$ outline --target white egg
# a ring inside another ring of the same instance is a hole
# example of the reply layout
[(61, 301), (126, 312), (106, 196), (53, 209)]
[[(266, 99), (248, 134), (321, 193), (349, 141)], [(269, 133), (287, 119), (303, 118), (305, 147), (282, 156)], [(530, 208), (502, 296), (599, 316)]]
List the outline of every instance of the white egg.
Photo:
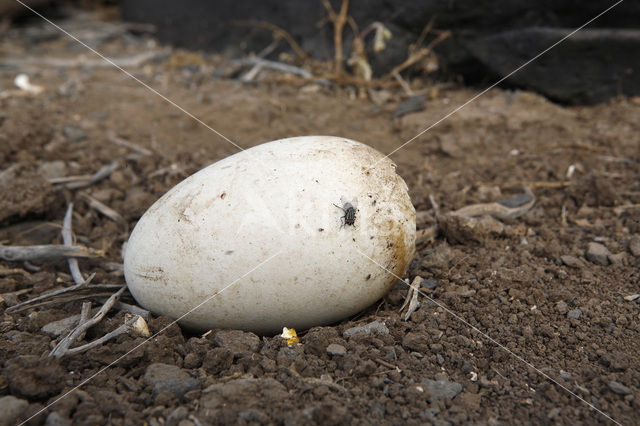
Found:
[(285, 326), (301, 329), (333, 323), (357, 313), (383, 296), (406, 271), (413, 257), (415, 244), (415, 212), (404, 181), (395, 171), (395, 165), (379, 152), (364, 144), (339, 137), (309, 136), (272, 141), (243, 151), (210, 165), (181, 182), (150, 207), (133, 230), (124, 255), (124, 271), (128, 286), (137, 303), (153, 312), (177, 319), (181, 325), (191, 329), (232, 328), (274, 334)]

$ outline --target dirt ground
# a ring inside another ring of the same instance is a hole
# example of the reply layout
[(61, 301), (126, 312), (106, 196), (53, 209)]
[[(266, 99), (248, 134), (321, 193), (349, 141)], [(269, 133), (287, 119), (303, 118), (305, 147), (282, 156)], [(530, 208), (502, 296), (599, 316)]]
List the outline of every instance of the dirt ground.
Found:
[[(440, 215), (471, 204), (503, 200), (529, 186), (538, 200), (533, 208), (519, 219), (483, 220), (482, 226), (443, 229), (434, 240), (420, 240), (407, 278), (424, 277), (423, 291), (514, 353), (508, 353), (423, 296), (418, 310), (405, 323), (399, 310), (408, 288), (401, 282), (378, 304), (342, 323), (301, 332), (301, 345), (289, 348), (283, 338), (217, 329), (205, 336), (191, 335), (174, 325), (31, 420), (32, 424), (147, 424), (151, 425), (246, 424), (596, 424), (612, 422), (588, 406), (586, 401), (622, 424), (639, 424), (640, 354), (639, 301), (624, 298), (640, 292), (640, 99), (620, 99), (592, 107), (561, 107), (531, 92), (491, 90), (392, 156), (409, 187), (421, 231), (436, 223), (429, 196), (435, 199)], [(121, 249), (136, 221), (151, 203), (183, 178), (210, 163), (236, 152), (236, 148), (113, 67), (106, 66), (80, 45), (36, 20), (26, 26), (8, 29), (0, 40), (0, 241), (6, 245), (61, 243), (60, 228), (68, 201), (74, 203), (73, 229), (79, 243), (102, 251), (104, 256), (79, 261), (83, 274), (96, 273), (93, 284), (123, 284)], [(76, 33), (108, 56), (121, 58), (152, 52), (149, 60), (125, 68), (244, 148), (283, 137), (317, 134), (337, 135), (360, 140), (387, 154), (477, 93), (467, 88), (413, 83), (415, 92), (427, 95), (425, 110), (392, 119), (395, 109), (408, 97), (399, 89), (378, 92), (378, 105), (351, 89), (313, 83), (279, 73), (264, 72), (254, 81), (243, 84), (223, 58), (159, 46), (147, 35), (135, 34), (85, 18), (67, 23)], [(46, 356), (60, 337), (41, 330), (47, 323), (80, 313), (83, 298), (75, 297), (16, 312), (5, 310), (27, 299), (72, 284), (66, 261), (0, 262), (0, 366), (0, 422), (14, 423), (33, 415), (144, 340), (125, 334), (85, 353), (54, 360)], [(67, 188), (51, 179), (92, 174), (115, 161), (118, 167), (106, 178), (83, 188)], [(86, 334), (83, 344), (121, 325), (126, 312), (115, 309)], [(29, 73), (32, 83), (46, 88), (39, 95), (27, 95), (12, 84), (19, 72)], [(87, 205), (83, 192), (104, 203), (125, 218), (114, 222)], [(148, 325), (154, 333), (172, 322), (169, 318), (150, 316)], [(152, 151), (150, 155), (110, 142), (111, 135)], [(523, 359), (584, 400), (579, 399), (528, 366)], [(377, 321), (384, 324), (355, 333), (344, 331)], [(10, 417), (9, 406), (21, 413)], [(125, 292), (124, 302), (135, 303)]]

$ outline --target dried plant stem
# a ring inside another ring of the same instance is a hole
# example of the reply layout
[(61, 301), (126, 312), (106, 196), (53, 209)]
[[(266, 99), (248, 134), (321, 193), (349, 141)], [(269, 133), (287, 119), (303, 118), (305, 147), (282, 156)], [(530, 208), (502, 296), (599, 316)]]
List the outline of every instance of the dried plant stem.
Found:
[(96, 314), (90, 319), (84, 322), (78, 324), (76, 328), (58, 343), (54, 349), (50, 352), (49, 356), (53, 356), (59, 358), (67, 354), (71, 345), (78, 340), (88, 329), (101, 321), (106, 314), (115, 304), (126, 288), (127, 287), (123, 287), (111, 296), (107, 300)]
[[(73, 243), (73, 238), (71, 226), (72, 217), (73, 209), (73, 203), (69, 203), (65, 216), (63, 220), (63, 225), (61, 233), (64, 245), (71, 246)], [(74, 257), (68, 258), (68, 262), (71, 274), (74, 281), (78, 286), (83, 284), (85, 280), (79, 268), (78, 260)]]
[(67, 349), (65, 353), (57, 357), (85, 352), (93, 348), (101, 345), (107, 341), (122, 334), (128, 333), (134, 323), (138, 320), (138, 316), (134, 316), (125, 323), (114, 330), (95, 340), (89, 343), (73, 348)]
[(8, 246), (0, 245), (0, 259), (8, 261), (54, 260), (57, 260), (72, 257), (83, 257), (81, 258), (94, 257), (101, 255), (98, 251), (82, 246), (50, 245), (16, 246)]
[(343, 73), (343, 54), (342, 37), (344, 25), (348, 22), (348, 15), (347, 15), (349, 4), (349, 0), (343, 0), (341, 6), (340, 12), (336, 14), (328, 0), (323, 0), (323, 4), (326, 9), (329, 16), (329, 20), (334, 24), (334, 41), (335, 57), (334, 72), (339, 78)]
[(76, 285), (69, 287), (62, 288), (28, 300), (26, 301), (10, 307), (7, 310), (7, 312), (15, 311), (25, 306), (30, 305), (43, 300), (49, 299), (56, 296), (73, 291), (77, 290), (84, 287), (88, 285), (94, 277), (96, 273), (92, 273), (81, 285)]

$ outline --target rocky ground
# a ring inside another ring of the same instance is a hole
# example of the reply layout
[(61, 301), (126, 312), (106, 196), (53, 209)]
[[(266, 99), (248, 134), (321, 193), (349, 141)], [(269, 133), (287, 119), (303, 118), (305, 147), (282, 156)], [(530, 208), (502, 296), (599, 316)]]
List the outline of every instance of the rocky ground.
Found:
[[(289, 348), (283, 338), (230, 330), (213, 330), (204, 336), (188, 334), (165, 317), (148, 317), (151, 333), (170, 327), (136, 349), (145, 339), (127, 333), (81, 354), (54, 359), (46, 356), (66, 329), (55, 321), (79, 314), (84, 300), (99, 306), (114, 290), (86, 295), (75, 293), (25, 310), (8, 309), (28, 299), (73, 284), (66, 261), (0, 262), (0, 425), (19, 422), (49, 407), (31, 420), (32, 424), (181, 424), (428, 424), (593, 424), (608, 423), (637, 424), (640, 371), (639, 309), (640, 259), (640, 98), (623, 98), (591, 107), (562, 107), (532, 93), (492, 90), (392, 155), (407, 182), (422, 232), (435, 224), (434, 198), (441, 224), (436, 238), (421, 238), (407, 278), (423, 277), (421, 304), (408, 321), (398, 312), (408, 288), (401, 282), (375, 306), (341, 323), (300, 332), (300, 344)], [(102, 256), (79, 260), (83, 274), (95, 273), (93, 284), (122, 284), (121, 249), (137, 219), (153, 201), (187, 175), (236, 151), (232, 146), (136, 82), (101, 61), (60, 33), (36, 21), (17, 28), (9, 28), (0, 39), (0, 239), (4, 246), (61, 243), (60, 228), (68, 202), (74, 202), (73, 229), (79, 243), (99, 251)], [(399, 89), (382, 90), (365, 99), (355, 91), (266, 71), (244, 84), (223, 58), (160, 47), (149, 36), (85, 17), (66, 23), (74, 33), (244, 148), (287, 136), (314, 134), (340, 135), (367, 143), (385, 153), (393, 150), (477, 93), (471, 89), (410, 82), (425, 103), (406, 115), (395, 113), (408, 97)], [(471, 227), (449, 222), (447, 213), (469, 205), (498, 201), (520, 192), (526, 185), (536, 195), (536, 206), (516, 219), (481, 218)], [(116, 308), (88, 332), (80, 344), (92, 341), (121, 325), (127, 312)], [(62, 177), (90, 175), (110, 164), (103, 180), (71, 186)], [(45, 90), (30, 95), (12, 83), (20, 72)], [(110, 219), (90, 206), (91, 197), (120, 214)], [(123, 302), (136, 303), (125, 292)], [(114, 366), (101, 370), (126, 353)]]

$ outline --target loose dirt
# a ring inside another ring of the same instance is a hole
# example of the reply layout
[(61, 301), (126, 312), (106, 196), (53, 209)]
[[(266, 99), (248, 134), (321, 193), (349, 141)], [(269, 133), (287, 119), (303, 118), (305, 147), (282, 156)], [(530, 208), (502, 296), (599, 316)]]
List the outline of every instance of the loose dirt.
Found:
[[(401, 282), (378, 304), (342, 323), (301, 332), (301, 344), (290, 348), (281, 337), (217, 329), (204, 336), (191, 335), (174, 324), (101, 374), (93, 375), (144, 340), (127, 334), (80, 355), (54, 360), (45, 358), (58, 338), (41, 330), (47, 323), (79, 313), (82, 300), (47, 305), (16, 313), (3, 312), (12, 305), (70, 283), (66, 262), (1, 263), (0, 404), (11, 404), (8, 394), (29, 402), (22, 420), (54, 401), (87, 378), (92, 379), (31, 421), (35, 424), (66, 420), (78, 424), (315, 424), (598, 424), (611, 422), (577, 397), (581, 397), (622, 424), (639, 424), (640, 373), (639, 302), (623, 299), (640, 291), (640, 166), (640, 99), (620, 99), (592, 107), (562, 107), (530, 92), (493, 90), (392, 155), (407, 183), (418, 214), (418, 230), (435, 224), (429, 196), (433, 196), (442, 215), (470, 204), (503, 200), (529, 186), (538, 201), (523, 217), (501, 221), (485, 219), (483, 227), (449, 230), (432, 240), (419, 241), (407, 278), (424, 277), (420, 306), (406, 323), (398, 312), (408, 288)], [(97, 273), (93, 283), (122, 283), (121, 249), (137, 219), (158, 197), (189, 174), (238, 150), (116, 69), (104, 66), (59, 66), (45, 63), (48, 58), (91, 58), (90, 53), (62, 35), (38, 36), (45, 26), (36, 22), (12, 31), (0, 41), (1, 56), (36, 62), (0, 68), (0, 91), (12, 91), (15, 74), (27, 71), (33, 83), (46, 87), (41, 95), (0, 95), (1, 242), (8, 245), (60, 243), (59, 229), (67, 203), (74, 201), (73, 227), (79, 243), (104, 251), (104, 257), (79, 260), (83, 273)], [(157, 50), (159, 55), (130, 71), (244, 148), (282, 137), (316, 134), (338, 135), (364, 142), (388, 153), (476, 94), (468, 88), (426, 87), (426, 110), (393, 119), (393, 112), (406, 97), (392, 89), (386, 102), (376, 105), (352, 91), (264, 72), (256, 82), (242, 83), (236, 78), (219, 77), (230, 65), (221, 57), (159, 48), (150, 38), (123, 33), (94, 40), (94, 46), (112, 57)], [(107, 178), (82, 189), (66, 189), (48, 182), (63, 176), (90, 175), (115, 160), (119, 167)], [(84, 191), (124, 216), (124, 223), (116, 223), (90, 208), (79, 194)], [(85, 335), (91, 341), (122, 324), (125, 312), (115, 311)], [(148, 156), (108, 141), (112, 135), (152, 151)], [(611, 255), (597, 258), (585, 253), (592, 241), (604, 245)], [(149, 323), (152, 333), (171, 323), (171, 319), (151, 316)], [(469, 323), (510, 350), (510, 354), (470, 328)], [(346, 330), (375, 322), (383, 323), (355, 333)], [(467, 325), (431, 301), (429, 297), (464, 319)]]

